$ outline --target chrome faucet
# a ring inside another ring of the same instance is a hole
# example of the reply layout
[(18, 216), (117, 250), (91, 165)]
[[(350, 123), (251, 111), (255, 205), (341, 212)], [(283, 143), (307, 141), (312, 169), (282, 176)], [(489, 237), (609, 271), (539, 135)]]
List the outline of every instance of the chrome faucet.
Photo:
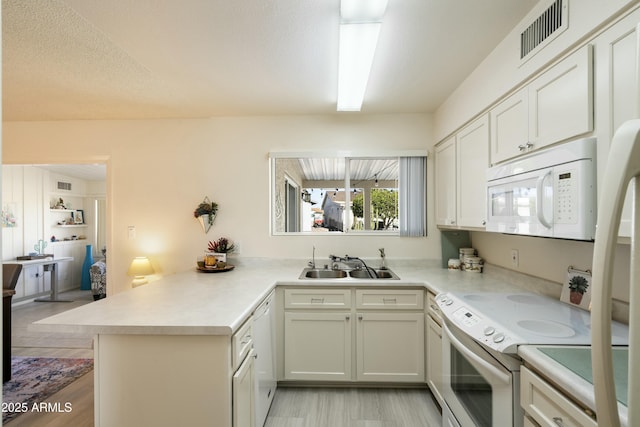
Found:
[(308, 266), (311, 268), (315, 269), (316, 268), (315, 261), (315, 246), (313, 246), (312, 249), (312, 260), (308, 262)]
[(342, 263), (352, 268), (353, 262), (358, 262), (362, 265), (357, 267), (359, 270), (363, 266), (371, 278), (375, 278), (377, 277), (375, 273), (361, 258), (357, 257), (352, 257), (346, 254), (344, 257), (340, 257), (333, 255), (328, 256), (332, 261), (333, 265), (333, 269), (337, 269), (337, 264)]
[(386, 257), (384, 248), (379, 248), (381, 259), (380, 269), (382, 270), (386, 270), (387, 268), (386, 261)]

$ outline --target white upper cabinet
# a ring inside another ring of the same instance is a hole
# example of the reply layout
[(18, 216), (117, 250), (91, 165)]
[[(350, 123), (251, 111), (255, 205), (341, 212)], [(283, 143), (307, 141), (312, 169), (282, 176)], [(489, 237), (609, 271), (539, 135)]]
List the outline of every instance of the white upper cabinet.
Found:
[(534, 150), (593, 131), (593, 46), (587, 45), (558, 63), (525, 86), (492, 108), (489, 113), (491, 125), (491, 164), (496, 164)]
[(531, 149), (537, 149), (593, 130), (593, 107), (592, 46), (586, 45), (548, 70), (528, 85), (529, 115), (529, 141), (532, 145)]
[(446, 140), (435, 148), (435, 187), (436, 209), (436, 221), (437, 225), (451, 226), (456, 224), (456, 142), (455, 135)]
[(435, 149), (436, 221), (437, 225), (448, 227), (484, 227), (486, 218), (486, 172), (489, 160), (489, 120), (486, 114), (464, 127), (455, 135), (439, 144)]
[[(598, 181), (601, 182), (605, 167), (611, 141), (616, 131), (625, 121), (640, 117), (638, 106), (640, 96), (639, 77), (637, 72), (638, 62), (640, 58), (638, 38), (638, 26), (640, 22), (640, 10), (636, 10), (599, 36), (595, 41), (595, 85), (598, 102), (595, 109), (598, 146)], [(631, 202), (631, 191), (628, 191), (623, 210), (619, 232), (620, 237), (630, 237), (632, 213)]]
[(523, 88), (506, 99), (490, 110), (491, 140), (491, 150), (490, 157), (492, 163), (497, 163), (515, 157), (520, 154), (526, 149), (529, 142), (528, 135), (528, 105), (527, 88)]
[(457, 224), (462, 227), (484, 227), (486, 223), (486, 211), (487, 207), (486, 198), (486, 171), (489, 165), (489, 120), (486, 114), (464, 128), (456, 135), (457, 151), (457, 204)]

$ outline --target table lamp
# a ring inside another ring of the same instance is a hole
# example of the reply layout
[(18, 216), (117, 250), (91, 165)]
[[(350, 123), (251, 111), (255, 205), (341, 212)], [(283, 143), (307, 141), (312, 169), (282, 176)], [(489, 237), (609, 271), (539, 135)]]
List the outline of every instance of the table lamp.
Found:
[(148, 281), (145, 276), (147, 276), (156, 273), (147, 257), (135, 257), (130, 266), (127, 275), (134, 276), (134, 280), (132, 282), (132, 287), (136, 287), (148, 283)]

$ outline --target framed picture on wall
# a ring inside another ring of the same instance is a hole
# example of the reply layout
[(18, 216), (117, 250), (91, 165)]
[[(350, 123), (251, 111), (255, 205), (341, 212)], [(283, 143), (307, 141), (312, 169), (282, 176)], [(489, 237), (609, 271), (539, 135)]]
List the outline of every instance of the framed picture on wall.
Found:
[(84, 214), (83, 210), (74, 210), (76, 211), (72, 212), (72, 216), (74, 224), (84, 224)]

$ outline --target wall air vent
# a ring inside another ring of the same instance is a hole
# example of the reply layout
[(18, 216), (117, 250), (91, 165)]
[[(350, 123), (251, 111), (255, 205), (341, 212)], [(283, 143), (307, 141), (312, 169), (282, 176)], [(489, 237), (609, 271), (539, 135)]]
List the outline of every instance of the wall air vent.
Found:
[(71, 191), (72, 187), (72, 184), (67, 182), (58, 181), (57, 184), (57, 188), (58, 190), (62, 190)]
[(555, 0), (550, 6), (527, 27), (520, 35), (520, 59), (524, 61), (528, 59), (550, 42), (568, 27), (568, 0)]

